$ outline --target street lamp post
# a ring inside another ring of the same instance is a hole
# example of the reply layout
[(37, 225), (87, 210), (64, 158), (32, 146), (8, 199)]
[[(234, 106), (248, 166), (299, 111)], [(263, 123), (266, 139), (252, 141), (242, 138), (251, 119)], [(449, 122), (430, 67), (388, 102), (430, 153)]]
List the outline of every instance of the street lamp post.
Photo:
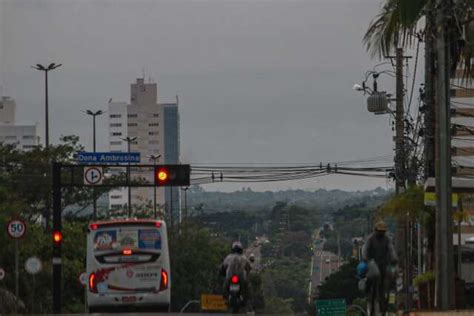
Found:
[(95, 112), (91, 110), (87, 110), (83, 113), (85, 113), (93, 118), (93, 152), (96, 152), (96, 117), (101, 115), (105, 113), (104, 111), (100, 110), (95, 111)]
[[(157, 189), (155, 184), (154, 187), (154, 200), (153, 205), (154, 215), (154, 219), (156, 219), (157, 215), (157, 208), (156, 197)], [(148, 157), (153, 161), (153, 163), (156, 168), (156, 164), (157, 160), (159, 163), (159, 159), (161, 156), (161, 154), (155, 155), (156, 154), (152, 154)]]
[(187, 192), (189, 188), (190, 187), (183, 187), (180, 189), (184, 191), (184, 221), (187, 221), (188, 214), (187, 197)]
[(51, 63), (50, 65), (46, 67), (40, 64), (36, 64), (35, 66), (31, 66), (32, 68), (36, 70), (43, 71), (45, 74), (45, 147), (48, 148), (49, 146), (49, 110), (48, 89), (48, 72), (53, 70), (61, 66), (63, 64), (59, 64)]
[[(105, 113), (104, 111), (100, 110), (95, 111), (95, 112), (91, 110), (86, 110), (85, 113), (93, 118), (93, 151), (95, 154), (96, 150), (96, 117), (101, 115)], [(93, 219), (95, 220), (97, 217), (97, 201), (95, 192), (95, 188), (93, 188)]]
[[(127, 173), (128, 193), (128, 216), (130, 219), (132, 211), (131, 206), (131, 197), (130, 178), (130, 161), (128, 164)], [(132, 137), (126, 136), (128, 137), (122, 138), (122, 140), (127, 142), (127, 152), (130, 153), (130, 144), (138, 138), (136, 137)]]

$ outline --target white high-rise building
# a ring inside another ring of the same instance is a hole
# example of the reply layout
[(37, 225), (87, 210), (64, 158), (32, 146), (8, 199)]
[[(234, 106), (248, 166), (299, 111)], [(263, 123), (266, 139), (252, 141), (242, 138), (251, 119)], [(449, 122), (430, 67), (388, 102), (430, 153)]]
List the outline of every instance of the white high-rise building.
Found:
[(16, 104), (13, 98), (3, 96), (0, 101), (0, 143), (11, 145), (20, 150), (30, 150), (39, 144), (39, 137), (37, 134), (37, 125), (25, 124), (18, 124), (16, 121)]
[[(178, 103), (158, 103), (158, 92), (156, 83), (145, 83), (144, 78), (140, 78), (131, 85), (130, 103), (120, 102), (110, 102), (108, 106), (109, 128), (109, 150), (113, 152), (128, 152), (128, 143), (122, 139), (126, 137), (136, 137), (135, 141), (130, 143), (130, 152), (139, 152), (141, 156), (141, 163), (152, 164), (149, 155), (162, 155), (157, 163), (179, 163), (179, 121), (177, 109)], [(152, 188), (132, 188), (131, 195), (131, 203), (134, 209), (139, 208), (153, 210), (153, 196), (154, 192)], [(128, 188), (111, 191), (109, 195), (110, 210), (125, 210), (128, 203)], [(173, 204), (173, 210), (177, 210), (179, 206), (179, 195), (174, 194), (173, 202), (171, 202), (171, 195), (165, 196), (164, 188), (157, 188), (157, 204), (162, 212)], [(168, 114), (170, 106), (176, 110), (176, 115), (170, 118)], [(142, 174), (146, 178), (152, 180), (153, 174)], [(170, 129), (169, 125), (173, 125), (174, 129)]]

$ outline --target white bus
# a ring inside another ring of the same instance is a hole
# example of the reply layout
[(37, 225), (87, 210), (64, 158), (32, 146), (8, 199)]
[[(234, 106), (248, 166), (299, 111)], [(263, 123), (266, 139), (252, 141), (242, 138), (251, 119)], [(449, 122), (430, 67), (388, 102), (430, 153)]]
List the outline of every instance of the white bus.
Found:
[(132, 219), (95, 222), (89, 224), (87, 238), (87, 270), (88, 280), (87, 303), (90, 312), (135, 311), (169, 311), (170, 303), (170, 265), (166, 225), (164, 221)]

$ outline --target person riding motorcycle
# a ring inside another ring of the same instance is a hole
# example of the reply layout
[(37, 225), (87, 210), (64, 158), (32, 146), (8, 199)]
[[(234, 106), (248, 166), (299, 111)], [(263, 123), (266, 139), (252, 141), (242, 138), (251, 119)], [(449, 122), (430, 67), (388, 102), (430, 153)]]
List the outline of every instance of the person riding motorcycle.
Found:
[(243, 249), (242, 245), (240, 241), (236, 241), (232, 243), (231, 252), (229, 255), (227, 255), (222, 264), (220, 274), (225, 277), (223, 287), (224, 297), (228, 298), (230, 281), (233, 275), (238, 276), (241, 281), (241, 293), (245, 303), (247, 301), (248, 287), (248, 275), (251, 269), (251, 265), (249, 260), (243, 255)]
[(367, 290), (371, 287), (375, 287), (375, 297), (379, 304), (379, 308), (382, 315), (386, 312), (387, 306), (387, 295), (390, 285), (390, 280), (393, 276), (389, 274), (393, 273), (394, 266), (398, 260), (392, 241), (386, 234), (388, 228), (385, 222), (381, 221), (375, 224), (375, 231), (368, 238), (362, 249), (362, 258), (368, 263), (367, 274), (367, 279), (368, 283)]

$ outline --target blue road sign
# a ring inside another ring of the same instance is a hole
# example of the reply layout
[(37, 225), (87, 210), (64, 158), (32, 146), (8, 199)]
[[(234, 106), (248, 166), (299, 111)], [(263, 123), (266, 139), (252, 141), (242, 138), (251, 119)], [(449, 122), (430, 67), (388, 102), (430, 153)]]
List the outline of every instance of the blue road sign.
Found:
[(123, 152), (78, 152), (76, 158), (76, 162), (86, 164), (90, 163), (105, 164), (130, 163), (140, 163), (140, 152), (129, 152), (131, 153)]

